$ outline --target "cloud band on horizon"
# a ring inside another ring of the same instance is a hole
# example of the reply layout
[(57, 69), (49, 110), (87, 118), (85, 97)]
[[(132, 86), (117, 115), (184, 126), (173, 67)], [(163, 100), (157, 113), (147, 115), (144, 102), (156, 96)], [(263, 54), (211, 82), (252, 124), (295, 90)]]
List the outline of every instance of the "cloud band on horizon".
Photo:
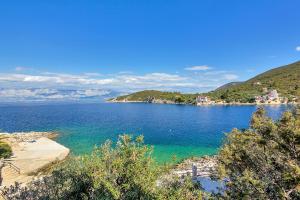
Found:
[(140, 75), (132, 73), (101, 74), (99, 73), (68, 74), (46, 72), (25, 73), (23, 69), (14, 73), (0, 73), (0, 82), (1, 86), (0, 97), (0, 101), (7, 99), (35, 99), (48, 100), (81, 99), (105, 96), (112, 94), (127, 93), (150, 89), (166, 91), (176, 91), (188, 93), (205, 92), (213, 89), (229, 81), (233, 81), (238, 79), (237, 75), (223, 71), (211, 71), (201, 74), (175, 74), (154, 72)]

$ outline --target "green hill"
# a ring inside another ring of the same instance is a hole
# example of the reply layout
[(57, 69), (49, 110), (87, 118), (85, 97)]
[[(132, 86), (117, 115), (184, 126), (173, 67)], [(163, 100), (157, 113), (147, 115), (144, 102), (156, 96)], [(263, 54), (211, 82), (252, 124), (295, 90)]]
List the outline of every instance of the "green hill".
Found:
[(225, 84), (221, 86), (214, 90), (216, 91), (220, 90), (227, 89), (235, 85), (237, 85), (242, 83), (244, 82), (232, 82)]
[[(216, 89), (216, 90), (207, 93), (201, 94), (211, 97), (212, 100), (220, 101), (233, 102), (240, 102), (242, 103), (253, 102), (255, 96), (262, 95), (264, 94), (264, 90), (276, 89), (281, 97), (286, 97), (290, 99), (295, 97), (300, 98), (300, 61), (288, 65), (270, 70), (244, 82), (239, 82), (229, 83)], [(134, 101), (153, 102), (158, 101), (168, 103), (180, 103), (193, 104), (195, 103), (195, 99), (198, 94), (184, 94), (177, 92), (165, 92), (153, 90), (147, 90), (115, 98), (114, 101)]]
[(112, 100), (117, 101), (137, 101), (148, 102), (152, 102), (156, 100), (161, 100), (163, 104), (164, 100), (167, 103), (177, 103), (194, 104), (197, 94), (184, 94), (177, 92), (165, 92), (153, 90), (146, 90), (142, 91), (118, 97)]
[(216, 100), (221, 99), (230, 102), (236, 101), (237, 102), (251, 102), (255, 96), (263, 94), (264, 89), (276, 89), (280, 95), (280, 96), (285, 97), (291, 98), (296, 97), (300, 98), (300, 62), (296, 62), (291, 64), (273, 69), (259, 75), (249, 80), (236, 85), (233, 85), (210, 92), (205, 94)]

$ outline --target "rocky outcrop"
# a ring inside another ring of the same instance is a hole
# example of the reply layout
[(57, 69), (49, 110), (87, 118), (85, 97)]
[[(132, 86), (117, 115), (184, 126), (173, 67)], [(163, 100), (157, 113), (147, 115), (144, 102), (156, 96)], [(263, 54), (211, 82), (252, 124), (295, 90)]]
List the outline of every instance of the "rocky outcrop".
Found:
[(216, 174), (217, 160), (217, 156), (206, 156), (202, 157), (194, 158), (187, 159), (182, 162), (176, 166), (172, 172), (172, 173), (177, 175), (181, 177), (182, 176), (187, 176), (192, 175), (193, 171), (193, 166), (195, 166), (197, 170), (197, 177), (206, 177), (215, 176)]

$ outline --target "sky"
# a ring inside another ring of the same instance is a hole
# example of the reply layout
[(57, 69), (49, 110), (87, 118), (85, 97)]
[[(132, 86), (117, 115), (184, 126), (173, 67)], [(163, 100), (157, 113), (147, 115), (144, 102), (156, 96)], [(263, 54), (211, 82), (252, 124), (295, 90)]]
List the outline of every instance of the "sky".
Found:
[(300, 60), (300, 0), (253, 0), (249, 1), (225, 0), (127, 0), (67, 0), (19, 1), (1, 1), (0, 8), (0, 101), (25, 101), (74, 100), (99, 99), (146, 89), (152, 89), (190, 93), (209, 91), (229, 82), (246, 80), (264, 71)]

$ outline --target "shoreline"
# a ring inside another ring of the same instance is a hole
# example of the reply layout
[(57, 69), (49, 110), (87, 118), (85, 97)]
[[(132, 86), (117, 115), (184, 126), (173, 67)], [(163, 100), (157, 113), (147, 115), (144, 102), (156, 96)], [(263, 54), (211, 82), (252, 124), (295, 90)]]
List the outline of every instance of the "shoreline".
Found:
[(68, 157), (70, 150), (62, 145), (53, 140), (59, 134), (52, 132), (21, 132), (17, 133), (0, 133), (0, 136), (3, 136), (1, 140), (5, 142), (11, 146), (13, 154), (10, 158), (4, 160), (4, 166), (2, 169), (2, 173), (3, 181), (1, 186), (5, 186), (8, 187), (16, 182), (23, 184), (27, 184), (36, 178), (43, 175), (41, 172), (46, 168), (60, 162), (64, 161)]
[(197, 170), (196, 171), (196, 177), (199, 178), (210, 178), (211, 176), (215, 176), (217, 172), (217, 155), (211, 155), (213, 156), (208, 156), (194, 157), (188, 158), (179, 163), (175, 165), (171, 171), (171, 173), (178, 176), (179, 177), (192, 176), (193, 172), (193, 166), (195, 166)]
[[(45, 175), (45, 170), (56, 164), (64, 161), (68, 157), (70, 150), (52, 139), (58, 136), (58, 134), (53, 132), (20, 132), (18, 133), (0, 133), (2, 140), (10, 145), (13, 151), (13, 156), (7, 160), (20, 171), (19, 173), (9, 165), (5, 164), (1, 171), (3, 179), (1, 187), (9, 187), (18, 181), (21, 185), (25, 185)], [(171, 169), (170, 173), (180, 178), (187, 176), (192, 176), (193, 172), (193, 166), (197, 166), (197, 178), (209, 178), (216, 173), (217, 155), (212, 156), (190, 157), (174, 165)]]
[(264, 105), (276, 106), (285, 105), (299, 105), (300, 103), (296, 102), (284, 103), (220, 103), (202, 104), (197, 104), (199, 105), (183, 103), (167, 102), (163, 102), (159, 101), (155, 102), (139, 101), (127, 101), (121, 100), (123, 101), (115, 100), (110, 100), (105, 102), (110, 103), (137, 103), (154, 104), (162, 104), (179, 105), (183, 105), (200, 106), (198, 107), (205, 106), (246, 106), (257, 105), (255, 106)]

